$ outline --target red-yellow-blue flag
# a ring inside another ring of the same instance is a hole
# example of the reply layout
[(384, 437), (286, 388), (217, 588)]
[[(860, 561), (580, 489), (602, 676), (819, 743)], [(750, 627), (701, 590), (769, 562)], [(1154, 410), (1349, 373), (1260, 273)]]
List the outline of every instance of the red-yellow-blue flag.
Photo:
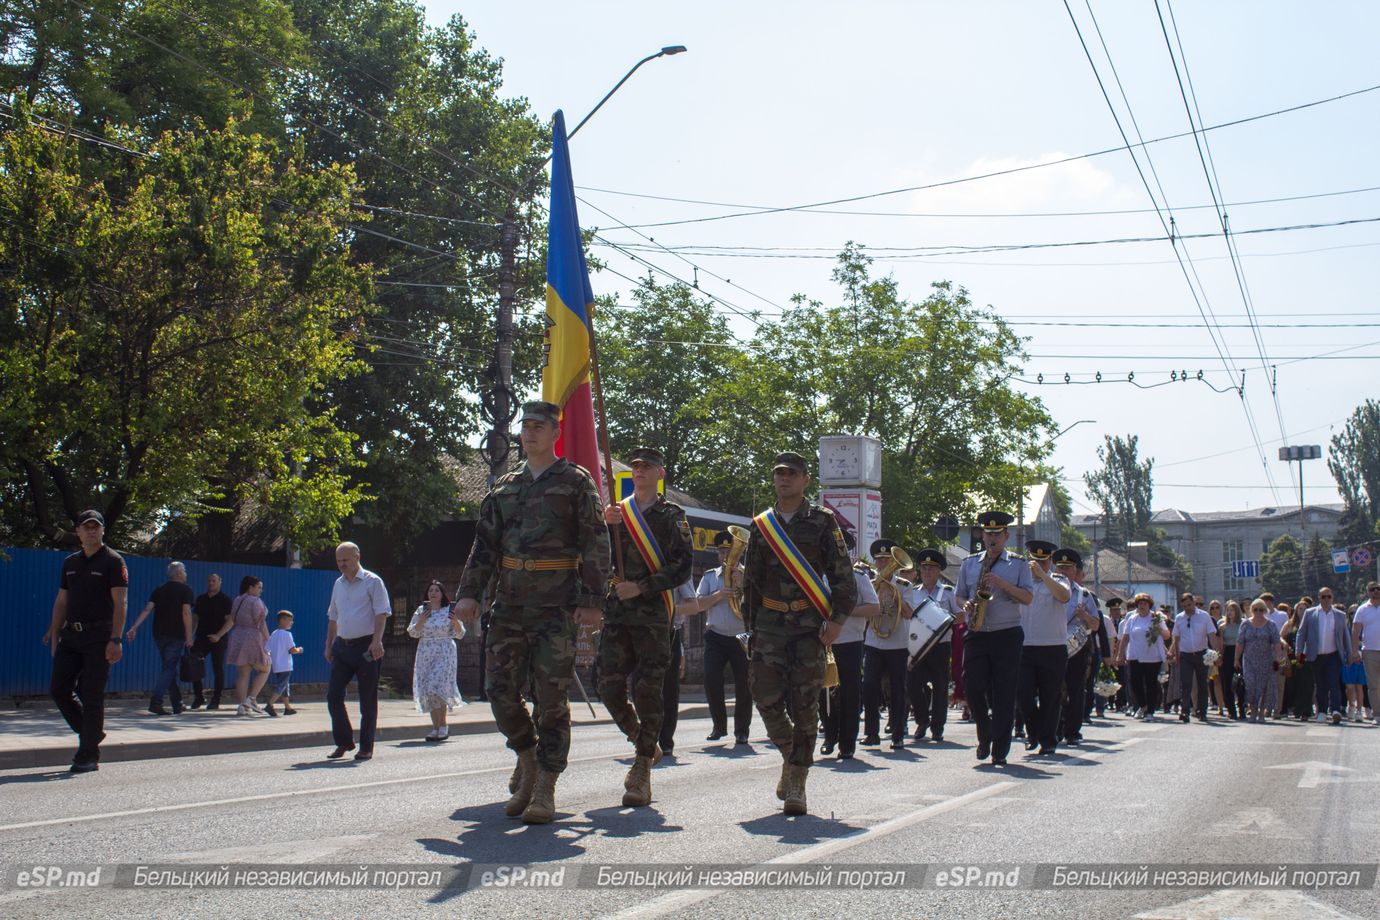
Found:
[(546, 310), (549, 321), (547, 332), (547, 361), (542, 373), (542, 398), (562, 407), (561, 433), (555, 452), (591, 472), (602, 494), (605, 490), (599, 471), (599, 454), (590, 381), (593, 296), (582, 245), (563, 114), (557, 110), (552, 127), (553, 145), (547, 269)]

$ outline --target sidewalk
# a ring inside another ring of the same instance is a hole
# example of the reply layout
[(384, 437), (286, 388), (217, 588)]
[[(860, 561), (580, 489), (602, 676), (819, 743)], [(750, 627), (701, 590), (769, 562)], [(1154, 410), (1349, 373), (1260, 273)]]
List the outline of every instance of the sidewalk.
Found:
[[(309, 747), (333, 748), (329, 718), (323, 698), (293, 703), (298, 712), (292, 716), (237, 716), (234, 703), (215, 711), (187, 710), (177, 716), (157, 716), (145, 711), (146, 701), (120, 700), (107, 702), (105, 725), (107, 737), (100, 747), (102, 763), (172, 757)], [(31, 708), (0, 708), (0, 769), (64, 766), (70, 763), (78, 741), (56, 709), (50, 705)], [(377, 741), (420, 739), (431, 730), (429, 717), (418, 713), (411, 699), (380, 699)], [(451, 735), (497, 732), (488, 702), (471, 702), (448, 715)], [(606, 710), (596, 699), (594, 705), (595, 717), (579, 695), (570, 701), (573, 725), (613, 724)], [(687, 694), (681, 699), (680, 718), (687, 719), (709, 717), (702, 696)], [(352, 693), (346, 699), (352, 722), (358, 729), (358, 707)]]

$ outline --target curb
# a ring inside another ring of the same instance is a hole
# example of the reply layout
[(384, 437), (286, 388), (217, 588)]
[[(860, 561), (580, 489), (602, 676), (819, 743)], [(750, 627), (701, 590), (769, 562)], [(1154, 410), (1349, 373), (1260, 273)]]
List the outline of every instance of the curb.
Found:
[[(101, 763), (127, 762), (154, 759), (316, 747), (331, 748), (334, 744), (329, 726), (325, 725), (318, 729), (288, 733), (131, 742), (122, 743), (112, 738), (101, 745)], [(70, 746), (47, 745), (24, 750), (0, 752), (0, 770), (70, 765), (75, 746), (74, 735)], [(417, 725), (381, 726), (376, 732), (376, 741), (419, 740), (427, 726), (419, 721)], [(462, 723), (451, 728), (451, 736), (498, 733), (492, 719)], [(707, 705), (691, 705), (680, 708), (679, 719), (708, 718), (709, 712)], [(613, 725), (612, 718), (596, 718), (575, 725)]]

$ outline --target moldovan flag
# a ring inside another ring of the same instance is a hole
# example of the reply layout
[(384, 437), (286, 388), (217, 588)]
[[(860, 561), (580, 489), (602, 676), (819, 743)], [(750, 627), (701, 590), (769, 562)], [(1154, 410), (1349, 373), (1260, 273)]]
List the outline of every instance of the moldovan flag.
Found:
[(557, 110), (552, 126), (553, 144), (546, 297), (547, 328), (547, 358), (542, 375), (542, 399), (562, 407), (561, 432), (555, 452), (589, 471), (604, 495), (605, 487), (599, 472), (599, 456), (590, 380), (593, 296), (582, 245), (563, 114)]

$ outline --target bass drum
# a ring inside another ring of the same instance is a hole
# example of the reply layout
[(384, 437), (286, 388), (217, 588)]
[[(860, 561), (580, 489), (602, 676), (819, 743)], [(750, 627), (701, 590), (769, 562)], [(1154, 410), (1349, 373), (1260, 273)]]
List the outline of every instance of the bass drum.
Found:
[(909, 653), (909, 667), (913, 667), (938, 644), (948, 637), (954, 623), (954, 617), (927, 599), (913, 614), (909, 621), (908, 649)]

